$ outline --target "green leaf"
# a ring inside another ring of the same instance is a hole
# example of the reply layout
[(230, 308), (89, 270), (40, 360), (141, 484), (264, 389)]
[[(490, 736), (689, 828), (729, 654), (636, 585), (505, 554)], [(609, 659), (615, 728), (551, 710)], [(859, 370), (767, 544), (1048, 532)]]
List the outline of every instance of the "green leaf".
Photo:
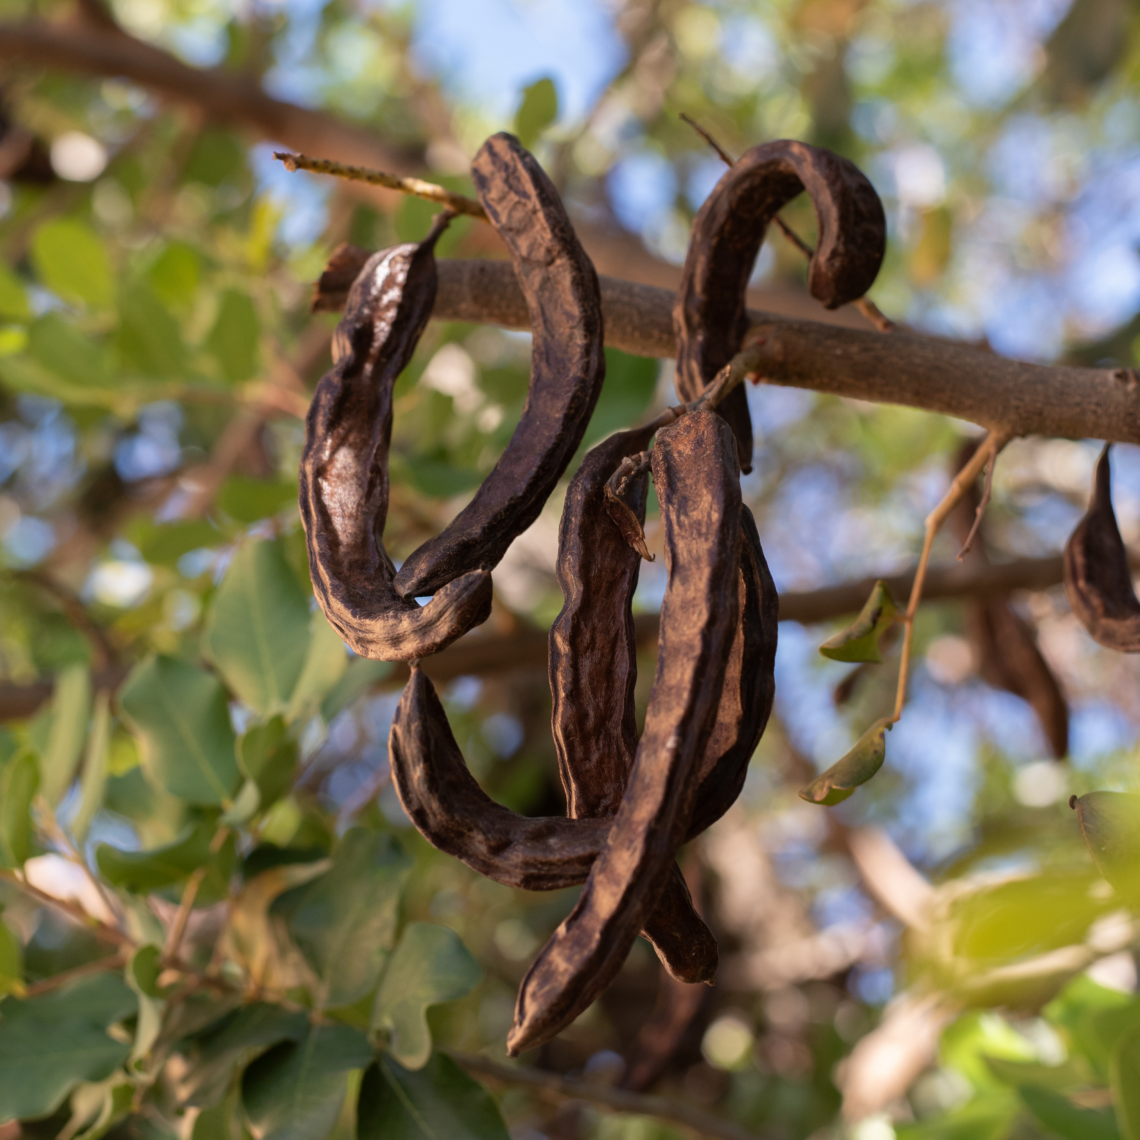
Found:
[(882, 636), (893, 624), (897, 610), (889, 590), (884, 581), (878, 580), (856, 620), (851, 626), (824, 642), (820, 649), (821, 654), (833, 660), (855, 663), (867, 662), (880, 663), (882, 659), (879, 642)]
[(89, 225), (71, 218), (61, 218), (46, 222), (37, 229), (31, 240), (31, 259), (37, 274), (45, 286), (69, 302), (82, 302), (92, 307), (106, 307), (112, 303), (114, 291), (114, 281), (110, 262), (102, 242)]
[(0, 852), (7, 867), (22, 866), (34, 853), (33, 829), (31, 817), (31, 806), (39, 784), (39, 770), (36, 757), (31, 751), (25, 751), (9, 760), (0, 774)]
[(16, 321), (26, 321), (30, 315), (30, 309), (23, 284), (11, 271), (6, 264), (0, 262), (0, 317)]
[(192, 301), (200, 280), (200, 260), (195, 248), (183, 242), (173, 241), (162, 252), (151, 267), (149, 273), (150, 283), (162, 301), (171, 306), (185, 306)]
[(399, 896), (412, 869), (412, 861), (387, 835), (357, 828), (346, 832), (334, 852), (330, 869), (303, 885), (284, 892), (273, 903), (270, 914), (285, 921), (289, 933), (324, 986), (321, 1005), (327, 1009), (352, 1004), (367, 995), (376, 984), (394, 942)]
[(344, 643), (318, 608), (310, 615), (310, 634), (303, 670), (291, 695), (287, 716), (290, 721), (308, 718), (341, 680), (349, 666), (349, 657)]
[(531, 148), (544, 130), (558, 117), (558, 101), (557, 92), (551, 78), (543, 77), (523, 89), (523, 97), (515, 117), (514, 132), (524, 147)]
[(140, 739), (144, 765), (151, 777), (169, 793), (195, 804), (216, 805), (226, 803), (235, 791), (240, 777), (234, 753), (235, 735), (230, 722), (225, 692), (221, 684), (208, 672), (173, 658), (161, 656), (144, 661), (134, 668), (119, 696), (120, 705)]
[(0, 918), (0, 998), (9, 994), (21, 994), (24, 988), (23, 981), (23, 955), (21, 942), (6, 923)]
[(113, 382), (103, 349), (57, 312), (50, 312), (33, 322), (28, 331), (28, 346), (30, 354), (36, 362), (55, 376), (76, 388), (108, 388)]
[(119, 303), (120, 322), (117, 338), (118, 351), (124, 365), (153, 379), (175, 378), (182, 372), (185, 354), (179, 325), (153, 290), (143, 282), (135, 282), (123, 291)]
[(128, 1058), (130, 1046), (107, 1036), (106, 1027), (136, 1012), (137, 999), (117, 972), (82, 979), (45, 995), (21, 1001), (5, 1000), (0, 1025), (0, 1120), (35, 1118), (51, 1114), (79, 1082), (104, 1080)]
[(1133, 908), (1140, 909), (1140, 793), (1093, 792), (1083, 796), (1070, 798), (1070, 805), (1076, 812), (1081, 833), (1099, 872)]
[(206, 623), (205, 650), (238, 697), (266, 718), (286, 709), (304, 666), (309, 635), (310, 615), (308, 602), (278, 543), (263, 541), (247, 542), (237, 554), (215, 598)]
[(217, 499), (219, 507), (234, 520), (241, 523), (250, 524), (275, 515), (286, 507), (296, 505), (298, 497), (298, 486), (296, 482), (256, 479), (240, 476), (232, 476), (223, 483)]
[(1117, 1042), (1112, 1054), (1109, 1071), (1110, 1083), (1117, 1120), (1123, 1140), (1140, 1140), (1140, 1024), (1123, 1034)]
[(183, 520), (165, 524), (154, 524), (151, 520), (143, 518), (128, 529), (128, 536), (145, 560), (154, 565), (174, 566), (182, 556), (194, 550), (217, 545), (223, 537), (215, 527), (205, 520), (197, 519)]
[(83, 1091), (100, 1096), (93, 1120), (88, 1114), (89, 1124), (75, 1136), (75, 1140), (100, 1140), (117, 1124), (130, 1114), (136, 1089), (132, 1081), (113, 1079), (99, 1083), (82, 1085), (72, 1096), (73, 1119), (77, 1100)]
[(162, 994), (156, 981), (162, 971), (161, 950), (157, 945), (147, 944), (134, 951), (126, 967), (126, 978), (136, 992), (147, 997), (160, 998)]
[(482, 970), (454, 931), (444, 926), (415, 922), (407, 926), (389, 962), (376, 995), (371, 1018), (371, 1030), (390, 1030), (389, 1052), (405, 1069), (418, 1070), (426, 1064), (431, 1054), (432, 1042), (425, 1011), (430, 1006), (465, 996), (481, 980)]
[(210, 847), (214, 834), (213, 825), (203, 821), (186, 829), (171, 843), (146, 850), (124, 851), (104, 843), (97, 845), (95, 856), (100, 872), (112, 885), (131, 893), (146, 894), (184, 881), (196, 870), (222, 857), (225, 852), (211, 853)]
[(257, 373), (259, 356), (259, 326), (254, 305), (248, 294), (230, 289), (222, 293), (215, 323), (206, 339), (206, 346), (218, 360), (224, 376), (232, 383), (239, 383), (252, 378)]
[(1112, 1117), (1104, 1112), (1079, 1107), (1060, 1094), (1042, 1087), (1029, 1086), (1018, 1089), (1019, 1095), (1029, 1111), (1051, 1134), (1066, 1140), (1121, 1140), (1119, 1132)]
[(364, 1073), (357, 1115), (357, 1140), (508, 1140), (508, 1132), (497, 1105), (489, 1093), (445, 1055), (436, 1053), (419, 1071), (406, 1070), (384, 1055)]
[(51, 728), (46, 747), (40, 759), (40, 790), (53, 808), (60, 802), (73, 780), (87, 734), (88, 720), (91, 709), (91, 688), (89, 671), (85, 664), (75, 664), (65, 668), (57, 675), (51, 709)]
[(342, 1024), (312, 1025), (301, 1040), (277, 1045), (248, 1066), (242, 1078), (242, 1099), (251, 1130), (258, 1140), (325, 1140), (339, 1117), (346, 1093), (348, 1072), (366, 1067), (373, 1059), (373, 1051), (363, 1033)]
[(288, 735), (283, 717), (277, 716), (270, 721), (253, 727), (237, 741), (237, 756), (239, 766), (246, 777), (254, 782), (259, 794), (259, 805), (266, 808), (287, 793), (291, 786), (297, 758), (297, 742)]
[(840, 760), (797, 794), (808, 802), (832, 807), (850, 797), (856, 788), (870, 780), (883, 764), (885, 756), (885, 733), (891, 726), (891, 721), (885, 718), (875, 722)]
[(102, 689), (96, 696), (94, 704), (94, 713), (80, 780), (80, 803), (70, 824), (70, 830), (76, 841), (82, 844), (86, 838), (91, 821), (103, 804), (108, 774), (111, 749), (111, 723), (110, 694)]
[(286, 1010), (277, 1005), (255, 1002), (234, 1011), (210, 1028), (197, 1039), (197, 1052), (191, 1057), (189, 1071), (184, 1083), (186, 1103), (190, 1106), (204, 1108), (219, 1104), (227, 1094), (235, 1068), (244, 1067), (260, 1053), (284, 1040), (298, 1042), (307, 1035), (308, 1019), (303, 1012)]

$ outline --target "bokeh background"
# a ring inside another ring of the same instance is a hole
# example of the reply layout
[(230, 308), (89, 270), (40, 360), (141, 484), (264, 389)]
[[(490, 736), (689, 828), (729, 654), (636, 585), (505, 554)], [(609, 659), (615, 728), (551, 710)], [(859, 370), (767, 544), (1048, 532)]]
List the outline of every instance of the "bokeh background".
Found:
[[(272, 152), (283, 147), (415, 174), (470, 194), (467, 162), (489, 132), (515, 129), (555, 179), (601, 273), (672, 287), (687, 246), (690, 222), (724, 165), (680, 115), (692, 116), (733, 155), (769, 138), (803, 138), (855, 159), (884, 198), (890, 234), (886, 264), (870, 296), (893, 321), (1025, 360), (1140, 366), (1140, 12), (1125, 0), (784, 0), (772, 3), (609, 0), (255, 0), (242, 4), (206, 0), (2, 1), (0, 15), (0, 698), (12, 745), (47, 737), (63, 677), (81, 666), (104, 688), (152, 651), (199, 661), (203, 620), (236, 549), (252, 537), (276, 539), (308, 590), (295, 497), (304, 403), (325, 367), (335, 315), (309, 313), (310, 285), (340, 241), (376, 248), (425, 234), (430, 204), (283, 168)], [(1134, 991), (1136, 930), (1098, 883), (1066, 803), (1071, 793), (1135, 785), (1140, 671), (1086, 636), (1057, 585), (1004, 598), (1057, 687), (1028, 701), (969, 599), (923, 606), (909, 703), (878, 778), (837, 810), (803, 804), (795, 789), (842, 754), (893, 699), (894, 662), (856, 670), (820, 657), (817, 645), (843, 624), (780, 624), (776, 709), (737, 808), (685, 852), (683, 866), (723, 946), (720, 984), (698, 995), (671, 990), (642, 942), (610, 993), (530, 1063), (604, 1083), (631, 1082), (708, 1108), (771, 1137), (1115, 1136), (1107, 1062), (1081, 1046), (1062, 1010)], [(973, 426), (921, 412), (759, 385), (748, 392), (757, 431), (756, 468), (743, 482), (779, 590), (797, 592), (907, 569)], [(486, 971), (475, 992), (436, 1017), (443, 1042), (501, 1057), (516, 986), (533, 954), (573, 904), (573, 894), (530, 895), (493, 885), (427, 847), (410, 827), (387, 780), (386, 735), (399, 693), (397, 673), (357, 662), (333, 702), (301, 727), (296, 784), (273, 824), (288, 843), (316, 818), (328, 837), (355, 823), (393, 832), (416, 859), (407, 912), (455, 929)], [(434, 322), (397, 393), (389, 548), (398, 559), (455, 513), (493, 464), (520, 413), (528, 378), (529, 336), (500, 329)], [(444, 700), (471, 766), (494, 798), (526, 814), (562, 813), (542, 665), (477, 667), (448, 681)], [(1097, 441), (1015, 440), (998, 461), (984, 541), (994, 563), (1056, 555), (1085, 508)], [(554, 573), (561, 490), (495, 573), (496, 605), (486, 635), (500, 640), (547, 626), (562, 604)], [(173, 839), (185, 819), (145, 782), (133, 736), (115, 719), (109, 786), (85, 840), (131, 850)], [(508, 1089), (501, 1104), (515, 1140), (665, 1136), (668, 1125)], [(671, 364), (614, 353), (589, 441), (672, 402)], [(858, 313), (825, 314), (806, 296), (802, 255), (774, 231), (756, 263), (754, 304), (773, 312), (862, 326)], [(1032, 1067), (1084, 1063), (1071, 1119), (983, 1059), (991, 1055)], [(1113, 449), (1115, 507), (1126, 542), (1140, 542), (1140, 453)], [(21, 918), (28, 968), (50, 976), (64, 935), (30, 910)], [(441, 243), (444, 257), (502, 256), (486, 226), (460, 218)], [(665, 591), (661, 562), (643, 565), (636, 609), (654, 612)], [(809, 203), (796, 201), (784, 217), (809, 242), (816, 235)], [(958, 545), (949, 532), (935, 546), (935, 563), (951, 563)]]

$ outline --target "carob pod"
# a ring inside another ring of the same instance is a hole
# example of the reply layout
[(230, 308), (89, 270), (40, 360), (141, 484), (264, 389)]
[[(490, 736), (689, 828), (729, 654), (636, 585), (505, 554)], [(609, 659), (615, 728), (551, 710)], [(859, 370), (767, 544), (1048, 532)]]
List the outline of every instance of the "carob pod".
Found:
[(499, 133), (486, 140), (472, 163), (473, 180), (489, 219), (506, 244), (527, 303), (533, 333), (532, 370), (528, 396), (519, 423), (502, 455), (471, 501), (439, 535), (427, 541), (405, 561), (396, 577), (396, 588), (403, 597), (429, 596), (466, 572), (497, 566), (513, 539), (534, 522), (582, 440), (602, 386), (605, 368), (601, 301), (597, 273), (577, 237), (553, 184), (530, 153), (511, 134)]
[(1094, 639), (1102, 645), (1124, 652), (1140, 652), (1140, 605), (1134, 589), (1126, 548), (1120, 535), (1111, 500), (1111, 476), (1108, 445), (1106, 445), (1096, 465), (1093, 490), (1088, 510), (1077, 526), (1065, 547), (1063, 564), (1065, 586), (1072, 610)]
[[(582, 884), (607, 839), (612, 820), (602, 818), (524, 817), (493, 801), (472, 778), (431, 680), (415, 665), (398, 705), (388, 739), (392, 779), (403, 808), (419, 831), (437, 848), (457, 858), (477, 872), (507, 886), (531, 890), (555, 890)], [(715, 971), (715, 941), (705, 927), (694, 945), (691, 929), (676, 918), (693, 912), (688, 890), (681, 878), (678, 884), (666, 883), (657, 921), (648, 923), (647, 935), (670, 970), (680, 980), (706, 980), (708, 941), (712, 941)]]
[[(782, 139), (749, 149), (727, 170), (697, 214), (672, 317), (678, 345), (676, 388), (682, 400), (693, 401), (740, 349), (747, 331), (746, 288), (767, 228), (780, 209), (806, 188), (818, 218), (819, 239), (809, 267), (808, 287), (812, 296), (830, 309), (860, 298), (875, 280), (885, 252), (886, 224), (881, 202), (870, 182), (851, 162), (824, 149)], [(751, 470), (753, 432), (744, 389), (736, 388), (721, 404), (718, 411), (731, 423), (737, 439), (742, 470)]]
[(623, 801), (575, 908), (543, 948), (522, 982), (507, 1046), (512, 1055), (550, 1039), (589, 1006), (615, 976), (657, 902), (688, 829), (700, 775), (700, 762), (714, 723), (736, 627), (741, 508), (737, 452), (731, 429), (716, 413), (696, 411), (658, 433), (652, 456), (653, 476), (663, 518), (668, 585), (662, 609), (656, 672), (641, 740)]
[(397, 378), (409, 362), (430, 315), (436, 291), (434, 244), (446, 221), (444, 217), (422, 243), (401, 245), (373, 255), (356, 279), (332, 341), (333, 368), (319, 382), (306, 419), (306, 440), (300, 465), (299, 503), (315, 594), (329, 623), (358, 655), (379, 660), (408, 661), (434, 654), (489, 616), (492, 592), (491, 576), (481, 569), (460, 576), (437, 592), (426, 608), (401, 597), (394, 588), (395, 569), (382, 544), (389, 494), (388, 461), (392, 422), (392, 391)]
[(762, 550), (755, 520), (747, 506), (742, 506), (738, 625), (726, 671), (716, 722), (706, 748), (694, 809), (687, 837), (691, 839), (719, 820), (740, 795), (751, 759), (771, 715), (775, 690), (774, 668), (778, 633), (778, 595)]
[[(625, 458), (641, 453), (648, 444), (654, 428), (644, 427), (615, 434), (588, 452), (567, 491), (560, 527), (557, 577), (566, 601), (549, 634), (549, 675), (553, 703), (552, 730), (570, 818), (612, 817), (619, 810), (638, 744), (634, 699), (638, 653), (631, 606), (642, 557), (630, 546), (607, 510), (606, 483)], [(716, 940), (694, 908), (684, 879), (675, 863), (642, 933), (654, 946), (665, 967), (680, 981), (694, 983), (715, 980), (719, 958)], [(622, 501), (639, 530), (644, 520), (649, 474), (647, 467), (627, 481)]]

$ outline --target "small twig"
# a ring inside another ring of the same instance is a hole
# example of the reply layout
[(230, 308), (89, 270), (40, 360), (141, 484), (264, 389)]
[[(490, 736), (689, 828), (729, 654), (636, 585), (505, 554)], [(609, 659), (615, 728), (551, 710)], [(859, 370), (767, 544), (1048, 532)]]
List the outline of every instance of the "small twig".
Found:
[(29, 896), (46, 905), (53, 906), (88, 929), (99, 938), (120, 946), (134, 946), (133, 940), (121, 931), (108, 925), (89, 913), (76, 903), (50, 894), (34, 886), (19, 874), (9, 869), (0, 869), (0, 879), (9, 882)]
[(127, 963), (127, 955), (119, 952), (58, 973), (26, 986), (23, 996), (30, 998), (58, 989), (78, 978), (122, 968)]
[(983, 493), (975, 513), (975, 517), (970, 530), (957, 556), (957, 560), (961, 562), (970, 550), (979, 530), (986, 509), (991, 498), (994, 473), (996, 465), (997, 455), (996, 450), (988, 462), (986, 478)]
[(114, 662), (117, 655), (104, 629), (92, 619), (81, 599), (72, 591), (43, 570), (10, 570), (9, 574), (14, 580), (27, 582), (53, 598), (58, 604), (68, 622), (86, 638), (92, 650), (93, 663), (96, 669), (103, 669)]
[(526, 1067), (505, 1065), (482, 1056), (451, 1051), (450, 1055), (459, 1065), (478, 1076), (505, 1084), (526, 1087), (560, 1100), (573, 1099), (588, 1101), (620, 1112), (653, 1117), (676, 1124), (717, 1140), (758, 1140), (758, 1135), (742, 1125), (718, 1117), (693, 1106), (661, 1097), (637, 1093), (564, 1077), (557, 1074)]
[[(209, 866), (200, 866), (192, 873), (185, 886), (178, 909), (168, 931), (162, 954), (163, 960), (172, 964), (178, 961), (179, 948), (198, 892), (203, 881), (209, 870)], [(209, 853), (214, 856), (221, 848), (229, 834), (229, 827), (223, 826), (217, 830), (210, 844)]]
[(478, 201), (450, 191), (439, 185), (416, 178), (398, 176), (367, 168), (344, 164), (335, 161), (286, 152), (275, 152), (274, 157), (282, 162), (289, 171), (303, 170), (328, 175), (346, 180), (363, 182), (384, 187), (440, 203), (456, 213), (487, 221), (486, 212)]
[(41, 795), (34, 800), (40, 827), (62, 855), (70, 862), (79, 868), (90, 883), (109, 914), (114, 915), (117, 925), (121, 920), (119, 910), (101, 882), (64, 832), (56, 820), (52, 808), (46, 799)]
[[(851, 303), (879, 332), (890, 332), (896, 327), (894, 322), (884, 315), (873, 301), (864, 296)], [(734, 166), (734, 161), (707, 130), (686, 114), (681, 112), (680, 118), (694, 129), (718, 155), (728, 167)], [(774, 218), (774, 222), (788, 240), (810, 261), (816, 251), (806, 242), (777, 214)]]
[(905, 702), (907, 682), (915, 616), (921, 600), (926, 573), (933, 542), (943, 523), (979, 474), (986, 462), (997, 455), (1012, 436), (1006, 431), (991, 431), (965, 466), (958, 472), (946, 494), (938, 505), (926, 518), (924, 543), (917, 567), (908, 605), (904, 619), (905, 626), (894, 711), (889, 723), (894, 724), (900, 720)]

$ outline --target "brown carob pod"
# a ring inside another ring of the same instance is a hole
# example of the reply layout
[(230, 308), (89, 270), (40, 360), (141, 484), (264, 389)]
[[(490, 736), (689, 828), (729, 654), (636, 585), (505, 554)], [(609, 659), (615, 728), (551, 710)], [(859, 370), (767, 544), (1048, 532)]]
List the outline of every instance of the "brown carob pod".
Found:
[(716, 720), (702, 763), (696, 802), (688, 833), (690, 840), (716, 822), (740, 796), (748, 770), (748, 765), (766, 727), (773, 705), (775, 688), (774, 669), (778, 629), (778, 595), (763, 553), (752, 511), (742, 505), (739, 600), (739, 618)]
[(1109, 448), (1106, 444), (1096, 466), (1093, 491), (1088, 510), (1070, 537), (1064, 552), (1064, 576), (1066, 591), (1073, 611), (1094, 639), (1102, 645), (1124, 652), (1140, 652), (1140, 605), (1134, 589), (1126, 548), (1121, 537), (1112, 505)]
[(401, 245), (373, 255), (357, 277), (332, 342), (334, 365), (317, 386), (306, 420), (306, 441), (301, 460), (299, 502), (315, 595), (330, 624), (358, 655), (378, 660), (409, 661), (437, 652), (489, 616), (492, 590), (490, 574), (478, 570), (458, 577), (438, 592), (425, 608), (401, 597), (394, 588), (395, 569), (381, 542), (388, 506), (388, 459), (392, 422), (392, 390), (398, 376), (408, 364), (432, 310), (436, 288), (434, 244), (447, 219), (442, 219), (422, 243)]
[[(557, 577), (566, 599), (549, 635), (549, 674), (553, 703), (552, 730), (570, 817), (612, 817), (620, 807), (638, 744), (634, 700), (638, 654), (631, 606), (641, 560), (607, 510), (606, 484), (625, 459), (643, 453), (654, 428), (644, 427), (615, 434), (588, 452), (568, 489), (560, 526)], [(716, 940), (695, 910), (679, 869), (675, 866), (642, 933), (654, 946), (669, 973), (682, 982), (706, 982), (715, 979), (719, 960)], [(638, 531), (644, 519), (649, 473), (646, 463), (624, 483), (620, 500)]]
[(471, 168), (477, 191), (490, 221), (506, 244), (527, 303), (533, 332), (532, 371), (528, 396), (519, 423), (504, 452), (471, 501), (439, 535), (426, 542), (406, 560), (396, 577), (396, 589), (405, 597), (432, 595), (465, 573), (496, 566), (512, 541), (535, 520), (580, 444), (600, 393), (605, 368), (600, 290), (594, 267), (580, 244), (554, 186), (533, 157), (508, 133), (489, 137), (476, 156)]
[(652, 456), (652, 469), (663, 520), (668, 584), (662, 610), (656, 672), (641, 740), (622, 804), (575, 908), (543, 948), (522, 983), (507, 1045), (512, 1055), (548, 1040), (586, 1009), (616, 975), (638, 933), (654, 909), (689, 826), (704, 751), (714, 723), (736, 627), (741, 504), (735, 441), (727, 423), (714, 413), (696, 411), (658, 433)]
[[(697, 214), (674, 310), (674, 327), (678, 343), (676, 389), (682, 400), (693, 401), (740, 349), (747, 331), (746, 287), (768, 226), (780, 209), (806, 188), (817, 213), (819, 237), (809, 268), (808, 286), (812, 296), (829, 309), (860, 298), (874, 281), (885, 253), (886, 227), (882, 205), (871, 183), (852, 163), (824, 149), (782, 139), (749, 149), (727, 170)], [(720, 404), (720, 413), (734, 426), (743, 471), (750, 471), (753, 442), (752, 425), (743, 388), (737, 388)]]
[[(432, 683), (419, 668), (414, 666), (397, 708), (388, 739), (392, 779), (404, 809), (418, 830), (437, 848), (457, 858), (477, 872), (507, 886), (532, 890), (555, 890), (582, 884), (605, 843), (612, 820), (600, 818), (522, 817), (490, 799), (470, 774)], [(716, 966), (716, 941), (703, 923), (695, 929), (686, 919), (694, 913), (687, 888), (679, 871), (664, 884), (656, 912), (643, 931), (673, 975), (683, 981), (708, 981), (710, 947), (713, 974)]]

